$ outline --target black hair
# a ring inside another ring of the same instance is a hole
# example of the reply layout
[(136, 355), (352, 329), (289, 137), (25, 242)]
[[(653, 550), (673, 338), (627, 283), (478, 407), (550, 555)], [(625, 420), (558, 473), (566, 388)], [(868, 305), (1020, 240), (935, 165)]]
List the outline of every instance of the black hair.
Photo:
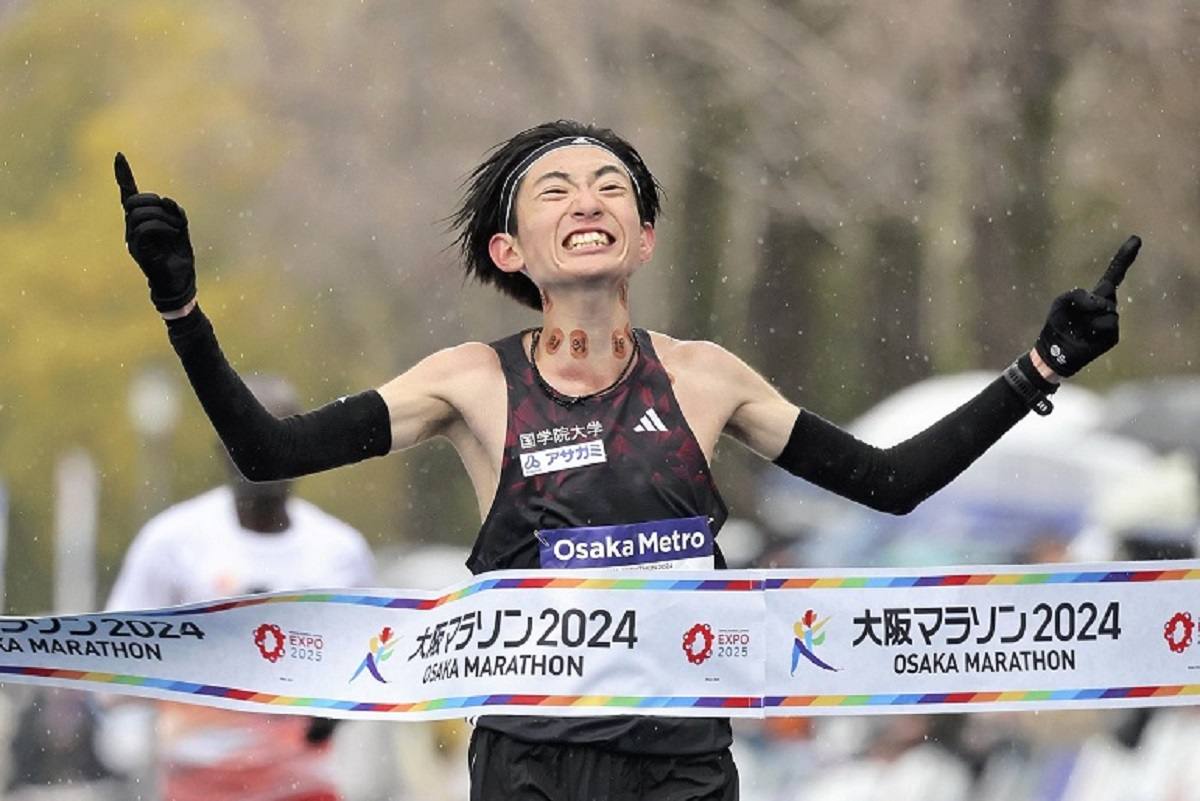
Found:
[[(450, 218), (450, 225), (458, 232), (455, 242), (461, 251), (467, 276), (486, 284), (494, 284), (499, 291), (536, 310), (542, 309), (540, 291), (527, 276), (521, 273), (506, 273), (494, 264), (489, 253), (489, 243), (493, 235), (505, 231), (507, 220), (502, 204), (505, 182), (524, 160), (541, 147), (559, 138), (580, 136), (595, 139), (613, 152), (625, 165), (633, 179), (639, 216), (642, 223), (654, 224), (660, 209), (660, 186), (632, 145), (611, 130), (571, 120), (556, 120), (527, 129), (491, 149), (486, 158), (466, 179), (462, 201)], [(518, 228), (514, 218), (509, 226), (509, 232), (515, 234)], [(519, 187), (513, 187), (510, 192), (515, 193)]]

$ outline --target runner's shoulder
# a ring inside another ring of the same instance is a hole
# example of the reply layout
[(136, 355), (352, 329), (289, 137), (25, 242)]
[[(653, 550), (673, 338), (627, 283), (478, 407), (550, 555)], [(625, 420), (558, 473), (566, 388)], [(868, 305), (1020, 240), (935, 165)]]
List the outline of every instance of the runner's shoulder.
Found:
[(667, 369), (673, 373), (702, 374), (710, 378), (726, 375), (733, 376), (747, 367), (742, 360), (721, 345), (707, 340), (688, 340), (678, 339), (659, 332), (648, 331), (656, 353)]
[(477, 404), (483, 399), (506, 396), (505, 381), (500, 361), (494, 349), (487, 344), (471, 341), (440, 350), (425, 359), (420, 365), (423, 374), (431, 383), (429, 387), (433, 394), (446, 400), (460, 410)]
[(380, 387), (379, 392), (388, 405), (395, 426), (396, 419), (415, 421), (421, 432), (413, 442), (441, 432), (441, 428), (472, 410), (486, 409), (489, 398), (506, 397), (504, 376), (497, 356), (489, 346), (476, 342), (468, 342), (437, 351), (422, 359), (405, 372)]
[(484, 343), (472, 341), (438, 350), (423, 359), (413, 368), (423, 376), (431, 380), (456, 384), (465, 381), (503, 377), (499, 359), (493, 348)]
[(468, 341), (436, 351), (430, 358), (436, 358), (450, 365), (463, 369), (487, 369), (493, 367), (499, 370), (499, 359), (494, 349), (488, 344), (477, 341)]

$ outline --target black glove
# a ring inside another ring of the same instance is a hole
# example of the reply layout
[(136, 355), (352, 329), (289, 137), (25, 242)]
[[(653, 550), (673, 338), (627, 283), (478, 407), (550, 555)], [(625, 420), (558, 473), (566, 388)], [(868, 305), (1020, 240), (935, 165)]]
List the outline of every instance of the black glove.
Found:
[(148, 279), (152, 302), (160, 313), (175, 311), (187, 305), (196, 295), (194, 257), (188, 233), (187, 218), (182, 208), (172, 199), (151, 193), (139, 193), (132, 172), (124, 155), (118, 151), (115, 158), (115, 174), (125, 212), (125, 240), (130, 253)]
[(1101, 279), (1090, 293), (1079, 287), (1059, 296), (1053, 301), (1045, 324), (1034, 346), (1042, 359), (1056, 374), (1065, 377), (1071, 376), (1116, 345), (1119, 338), (1116, 290), (1136, 257), (1141, 244), (1140, 237), (1131, 235), (1119, 249)]
[(341, 720), (315, 717), (310, 719), (309, 725), (305, 734), (305, 739), (308, 744), (313, 745), (320, 745), (328, 741), (331, 737), (336, 727), (340, 724)]

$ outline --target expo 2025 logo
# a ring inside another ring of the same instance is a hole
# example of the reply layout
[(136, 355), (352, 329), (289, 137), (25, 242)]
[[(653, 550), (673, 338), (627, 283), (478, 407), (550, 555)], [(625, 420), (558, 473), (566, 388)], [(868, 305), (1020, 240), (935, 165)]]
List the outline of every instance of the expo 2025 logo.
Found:
[(1191, 614), (1187, 612), (1176, 612), (1164, 626), (1164, 638), (1171, 651), (1175, 653), (1182, 653), (1192, 644), (1195, 625)]
[(801, 656), (821, 669), (836, 672), (838, 669), (828, 664), (816, 655), (815, 650), (825, 642), (825, 634), (823, 629), (829, 618), (818, 620), (814, 610), (808, 609), (799, 621), (794, 624), (793, 628), (795, 637), (793, 646), (791, 664), (791, 674), (795, 675)]
[(277, 661), (284, 655), (285, 645), (285, 636), (280, 626), (270, 623), (263, 623), (253, 631), (254, 643), (263, 659), (273, 663)]
[(709, 624), (696, 623), (683, 635), (682, 648), (690, 664), (699, 665), (706, 661), (713, 653), (714, 634)]

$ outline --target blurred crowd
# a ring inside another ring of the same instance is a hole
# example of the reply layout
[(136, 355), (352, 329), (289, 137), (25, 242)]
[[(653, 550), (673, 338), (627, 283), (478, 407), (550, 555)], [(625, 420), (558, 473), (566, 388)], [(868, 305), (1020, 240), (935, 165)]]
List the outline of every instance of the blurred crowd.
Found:
[[(947, 488), (906, 517), (890, 517), (859, 508), (781, 473), (766, 476), (761, 510), (766, 525), (743, 533), (756, 538), (754, 567), (990, 565), (1192, 558), (1196, 553), (1200, 491), (1200, 379), (1170, 378), (1120, 386), (1104, 396), (1066, 385), (1055, 396), (1056, 409), (1049, 418), (1028, 417)], [(747, 798), (763, 801), (886, 799), (890, 801), (1117, 801), (1200, 799), (1191, 753), (1200, 743), (1200, 710), (1172, 708), (802, 719), (736, 727), (735, 746)], [(858, 419), (850, 428), (872, 444), (887, 445), (904, 439), (967, 399), (992, 377), (979, 373), (934, 378), (900, 391)]]
[[(1104, 396), (1067, 386), (1054, 397), (1058, 408), (1050, 418), (1029, 417), (954, 483), (906, 517), (891, 517), (867, 511), (775, 470), (763, 475), (756, 521), (732, 519), (721, 534), (731, 567), (901, 567), (1190, 558), (1195, 554), (1200, 493), (1200, 380), (1179, 378), (1121, 386)], [(743, 797), (751, 801), (825, 801), (883, 799), (890, 801), (1077, 801), (1200, 798), (1199, 766), (1189, 756), (1200, 741), (1200, 710), (1181, 708), (1019, 713), (858, 716), (735, 722), (735, 752), (742, 778)], [(9, 799), (155, 799), (153, 708), (136, 703), (110, 708), (89, 694), (9, 686), (0, 691), (0, 779)], [(332, 777), (347, 801), (394, 799), (449, 801), (466, 798), (466, 720), (429, 724), (346, 723), (324, 747), (333, 749)], [(991, 376), (980, 373), (931, 378), (894, 395), (849, 425), (858, 436), (881, 446), (901, 440), (978, 390)], [(430, 546), (378, 555), (380, 583), (394, 587), (438, 589), (466, 577), (463, 548)]]

